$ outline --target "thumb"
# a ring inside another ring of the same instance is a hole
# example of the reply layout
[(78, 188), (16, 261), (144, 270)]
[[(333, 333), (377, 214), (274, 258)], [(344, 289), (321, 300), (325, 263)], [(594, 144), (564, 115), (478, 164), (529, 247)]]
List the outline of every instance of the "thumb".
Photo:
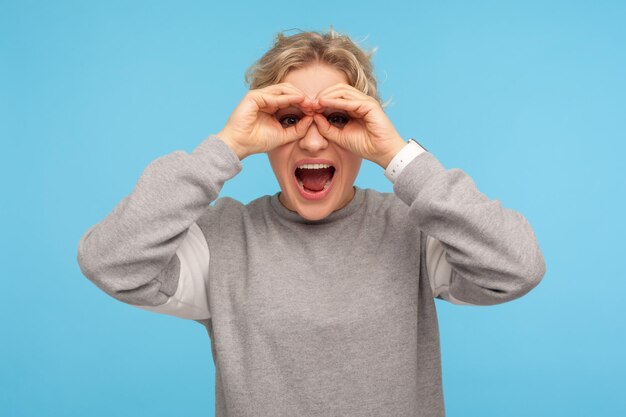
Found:
[(308, 115), (304, 117), (296, 124), (294, 128), (295, 136), (296, 138), (300, 138), (304, 136), (308, 130), (313, 121), (313, 117)]
[(335, 130), (336, 128), (329, 123), (323, 115), (317, 114), (313, 114), (314, 120), (320, 133), (324, 136), (331, 139), (336, 139), (336, 134)]
[(310, 116), (305, 116), (295, 125), (290, 127), (284, 131), (285, 133), (285, 138), (286, 142), (290, 142), (294, 140), (298, 139), (304, 136), (312, 123), (314, 119)]

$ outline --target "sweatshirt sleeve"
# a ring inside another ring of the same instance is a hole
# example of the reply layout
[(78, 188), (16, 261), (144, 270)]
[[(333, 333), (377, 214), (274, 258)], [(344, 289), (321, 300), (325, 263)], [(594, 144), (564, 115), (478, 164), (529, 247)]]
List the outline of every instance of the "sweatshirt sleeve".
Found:
[(420, 230), (428, 236), (426, 245), (421, 246), (421, 256), (432, 266), (437, 265), (439, 280), (444, 277), (446, 281), (437, 283), (430, 276), (431, 286), (437, 290), (434, 295), (457, 304), (490, 305), (502, 303), (516, 299), (526, 294), (540, 282), (546, 271), (546, 265), (535, 235), (529, 223), (520, 213), (508, 208), (504, 208), (498, 200), (491, 200), (479, 191), (470, 177), (458, 168), (446, 170), (431, 152), (422, 152), (409, 162), (398, 175), (393, 187), (395, 194), (410, 207), (409, 215)]
[(214, 135), (210, 135), (191, 152), (176, 151), (156, 159), (144, 169), (131, 193), (124, 197), (102, 221), (89, 227), (78, 242), (77, 260), (83, 274), (98, 287), (111, 296), (123, 302), (144, 309), (194, 320), (210, 318), (206, 278), (208, 274), (208, 245), (196, 221), (211, 208), (210, 203), (216, 199), (224, 183), (242, 170), (241, 161), (228, 145)]

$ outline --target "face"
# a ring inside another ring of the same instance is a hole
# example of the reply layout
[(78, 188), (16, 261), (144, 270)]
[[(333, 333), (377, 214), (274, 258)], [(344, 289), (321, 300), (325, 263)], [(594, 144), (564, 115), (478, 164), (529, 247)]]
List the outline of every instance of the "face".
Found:
[[(318, 130), (316, 124), (312, 122), (306, 134), (301, 138), (271, 150), (267, 154), (272, 168), (281, 188), (279, 200), (287, 209), (297, 212), (303, 217), (309, 220), (318, 220), (324, 218), (334, 211), (342, 208), (350, 202), (354, 196), (353, 185), (362, 163), (362, 158), (326, 139)], [(281, 82), (289, 82), (299, 89), (310, 99), (315, 99), (320, 91), (339, 82), (349, 83), (345, 73), (331, 66), (316, 63), (303, 68), (291, 70)], [(302, 170), (297, 168), (306, 159), (310, 159), (313, 164), (317, 158), (334, 167), (334, 171), (327, 190), (308, 193), (299, 183), (298, 179)], [(285, 128), (295, 124), (305, 115), (299, 107), (294, 106), (277, 111), (275, 116)], [(338, 127), (344, 126), (350, 118), (344, 110), (325, 108), (322, 113), (328, 121)]]

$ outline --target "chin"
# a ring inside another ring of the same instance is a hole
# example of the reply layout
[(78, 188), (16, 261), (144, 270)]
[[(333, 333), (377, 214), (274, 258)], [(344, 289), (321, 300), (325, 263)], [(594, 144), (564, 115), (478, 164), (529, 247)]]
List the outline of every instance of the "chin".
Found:
[(337, 203), (330, 195), (324, 200), (315, 202), (303, 200), (299, 195), (293, 197), (292, 190), (283, 190), (284, 195), (289, 197), (289, 209), (298, 213), (302, 217), (308, 220), (314, 221), (323, 219), (336, 210)]
[(320, 220), (326, 217), (335, 210), (331, 209), (325, 209), (321, 207), (305, 207), (303, 208), (299, 208), (297, 211), (300, 216), (306, 219), (311, 221), (315, 221)]

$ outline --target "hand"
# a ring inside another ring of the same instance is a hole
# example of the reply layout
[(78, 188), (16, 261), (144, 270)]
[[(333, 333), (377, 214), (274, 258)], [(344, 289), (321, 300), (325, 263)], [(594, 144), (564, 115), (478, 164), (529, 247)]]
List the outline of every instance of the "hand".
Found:
[(337, 83), (320, 92), (317, 97), (318, 106), (336, 109), (345, 110), (352, 119), (343, 127), (333, 126), (323, 115), (313, 114), (314, 120), (321, 134), (328, 139), (364, 158), (376, 163), (385, 169), (391, 160), (406, 144), (384, 112), (378, 101), (374, 98), (345, 83)]
[(296, 125), (285, 128), (275, 117), (274, 113), (280, 109), (301, 103), (306, 106), (311, 104), (301, 90), (289, 83), (279, 83), (264, 88), (251, 90), (246, 94), (230, 116), (225, 126), (217, 135), (222, 140), (230, 146), (240, 159), (255, 153), (263, 153), (304, 136), (313, 120), (312, 115), (306, 115)]

